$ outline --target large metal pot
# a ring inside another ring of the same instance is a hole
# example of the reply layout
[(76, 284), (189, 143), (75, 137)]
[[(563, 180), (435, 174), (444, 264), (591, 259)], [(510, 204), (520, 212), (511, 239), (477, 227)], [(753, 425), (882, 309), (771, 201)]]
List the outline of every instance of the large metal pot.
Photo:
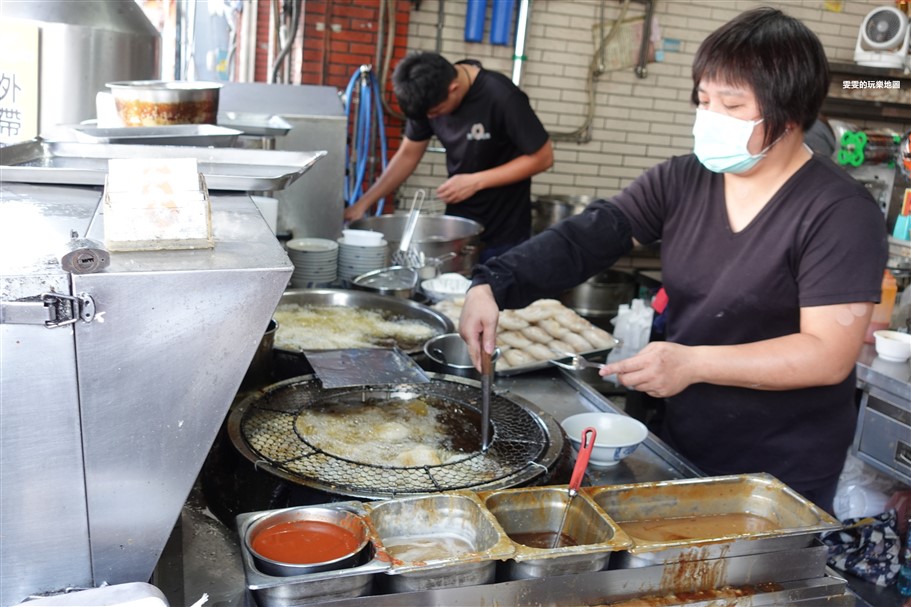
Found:
[(535, 197), (532, 202), (532, 231), (536, 234), (566, 218), (582, 212), (595, 198), (590, 196), (554, 195), (550, 196)]
[[(421, 215), (418, 219), (412, 241), (413, 248), (424, 254), (425, 258), (443, 258), (452, 252), (456, 255), (446, 258), (438, 269), (439, 273), (453, 272), (458, 273), (468, 273), (473, 265), (478, 261), (481, 249), (480, 235), (484, 227), (477, 222), (464, 218), (440, 215), (434, 216)], [(366, 217), (351, 223), (350, 228), (381, 231), (389, 244), (389, 251), (396, 251), (401, 241), (408, 215), (382, 215), (373, 217)]]
[(110, 82), (106, 86), (111, 89), (118, 113), (125, 126), (153, 126), (183, 124), (215, 124), (218, 110), (220, 83), (208, 82), (168, 81), (147, 80)]
[(620, 304), (629, 303), (636, 297), (636, 281), (632, 274), (625, 272), (613, 270), (608, 270), (591, 278), (585, 282), (565, 293), (560, 299), (562, 303), (584, 317), (609, 319), (617, 315)]

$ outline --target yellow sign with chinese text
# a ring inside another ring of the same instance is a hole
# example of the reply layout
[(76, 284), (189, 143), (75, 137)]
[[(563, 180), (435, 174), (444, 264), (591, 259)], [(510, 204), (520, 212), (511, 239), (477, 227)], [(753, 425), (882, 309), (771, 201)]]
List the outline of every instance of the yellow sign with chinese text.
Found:
[(39, 27), (29, 23), (10, 19), (0, 20), (0, 143), (7, 144), (28, 140), (38, 136), (39, 100)]

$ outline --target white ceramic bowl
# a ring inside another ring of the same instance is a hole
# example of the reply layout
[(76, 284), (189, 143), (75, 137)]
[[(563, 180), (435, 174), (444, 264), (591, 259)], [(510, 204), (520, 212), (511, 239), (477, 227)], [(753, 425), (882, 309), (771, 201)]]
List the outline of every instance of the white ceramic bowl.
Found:
[(435, 303), (445, 300), (451, 300), (464, 296), (471, 284), (471, 280), (457, 273), (446, 273), (436, 277), (421, 282), (421, 288), (428, 297)]
[(382, 232), (368, 230), (346, 229), (342, 229), (342, 240), (344, 244), (348, 245), (377, 247), (383, 245), (384, 236)]
[(874, 332), (875, 348), (878, 356), (891, 362), (903, 362), (911, 357), (911, 334), (890, 330), (878, 330)]
[(648, 429), (643, 423), (627, 415), (601, 412), (591, 412), (569, 416), (560, 423), (576, 451), (580, 449), (582, 434), (585, 428), (592, 427), (596, 430), (595, 442), (589, 461), (590, 466), (600, 467), (613, 466), (632, 453), (648, 437)]

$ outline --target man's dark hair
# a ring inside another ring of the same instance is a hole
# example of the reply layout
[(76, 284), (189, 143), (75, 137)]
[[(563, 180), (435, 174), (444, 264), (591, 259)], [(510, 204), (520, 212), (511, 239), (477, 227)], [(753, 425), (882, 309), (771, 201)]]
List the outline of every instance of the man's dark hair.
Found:
[(418, 51), (412, 51), (400, 61), (393, 73), (393, 85), (400, 107), (406, 116), (413, 119), (426, 117), (428, 110), (442, 103), (448, 97), (448, 88), (457, 75), (455, 67), (447, 60), (437, 53)]
[(766, 137), (765, 145), (769, 145), (785, 132), (788, 122), (796, 122), (806, 132), (817, 117), (828, 90), (830, 75), (824, 48), (816, 35), (800, 21), (786, 15), (778, 9), (763, 7), (745, 12), (713, 32), (701, 43), (694, 60), (692, 72), (693, 81), (692, 102), (698, 106), (698, 86), (703, 80), (749, 86), (755, 94), (764, 122)]

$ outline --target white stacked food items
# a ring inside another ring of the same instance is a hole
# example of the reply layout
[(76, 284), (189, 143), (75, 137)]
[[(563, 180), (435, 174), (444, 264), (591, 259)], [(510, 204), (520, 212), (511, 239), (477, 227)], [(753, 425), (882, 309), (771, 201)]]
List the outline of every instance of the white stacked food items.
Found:
[[(497, 339), (497, 345), (502, 351), (496, 366), (497, 372), (526, 367), (561, 357), (557, 352), (586, 353), (608, 349), (616, 345), (616, 340), (610, 333), (594, 325), (560, 302), (552, 299), (541, 299), (522, 309), (502, 310), (499, 315)], [(457, 327), (464, 298), (440, 301), (432, 307), (449, 317)]]
[(103, 198), (104, 205), (103, 216), (106, 247), (112, 251), (128, 251), (209, 248), (215, 246), (212, 234), (210, 201), (204, 178), (199, 172), (195, 158), (154, 159), (150, 158), (113, 158), (108, 160), (108, 171)]

